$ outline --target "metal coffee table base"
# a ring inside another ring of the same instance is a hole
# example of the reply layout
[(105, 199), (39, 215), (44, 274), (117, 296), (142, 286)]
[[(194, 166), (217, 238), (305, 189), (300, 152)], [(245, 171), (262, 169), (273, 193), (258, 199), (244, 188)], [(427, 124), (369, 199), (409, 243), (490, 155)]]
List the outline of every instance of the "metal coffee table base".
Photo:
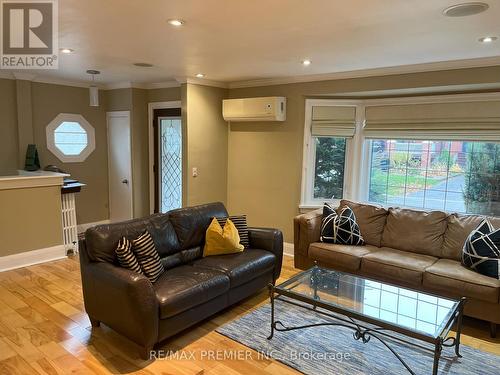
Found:
[[(354, 317), (349, 315), (348, 311), (334, 311), (327, 305), (322, 303), (318, 300), (316, 294), (314, 300), (309, 300), (292, 295), (288, 295), (282, 290), (278, 291), (273, 284), (269, 284), (269, 291), (271, 306), (271, 333), (267, 340), (273, 339), (274, 331), (284, 332), (301, 329), (324, 326), (339, 326), (348, 328), (353, 330), (353, 336), (355, 340), (360, 340), (364, 343), (368, 343), (372, 337), (382, 343), (401, 363), (406, 368), (410, 374), (416, 375), (400, 355), (390, 346), (387, 339), (394, 340), (428, 351), (432, 352), (434, 356), (433, 369), (432, 375), (437, 375), (439, 363), (443, 347), (454, 347), (456, 356), (461, 357), (459, 352), (461, 331), (464, 306), (466, 299), (462, 298), (456, 313), (448, 322), (444, 330), (443, 335), (432, 342), (429, 340), (422, 340), (425, 342), (434, 344), (434, 348), (427, 347), (391, 334), (399, 330), (388, 327), (368, 327), (359, 322), (359, 316)], [(333, 322), (313, 324), (290, 327), (285, 326), (281, 321), (275, 319), (275, 308), (274, 304), (276, 299), (326, 316), (334, 320)], [(457, 326), (455, 337), (448, 337), (449, 331), (455, 322)], [(297, 303), (292, 300), (280, 298), (280, 296), (284, 296), (307, 303), (312, 305), (312, 307)], [(335, 315), (323, 311), (317, 310), (317, 307), (336, 313)], [(407, 336), (417, 339), (421, 339), (409, 332)]]

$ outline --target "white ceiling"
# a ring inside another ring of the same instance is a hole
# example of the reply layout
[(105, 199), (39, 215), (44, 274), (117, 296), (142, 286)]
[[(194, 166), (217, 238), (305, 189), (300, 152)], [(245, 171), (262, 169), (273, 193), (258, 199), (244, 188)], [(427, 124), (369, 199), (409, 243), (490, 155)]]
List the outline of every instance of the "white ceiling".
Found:
[[(464, 1), (457, 0), (168, 0), (59, 0), (60, 47), (75, 48), (73, 55), (61, 55), (59, 70), (33, 72), (44, 77), (78, 81), (87, 81), (86, 69), (99, 69), (102, 73), (98, 79), (101, 83), (114, 84), (123, 82), (148, 83), (172, 81), (181, 77), (192, 77), (199, 72), (206, 73), (206, 79), (221, 82), (231, 82), (321, 74), (468, 59), (476, 59), (473, 64), (484, 65), (500, 60), (500, 40), (489, 44), (478, 43), (478, 38), (488, 35), (500, 35), (500, 0), (485, 0), (491, 7), (486, 13), (462, 18), (450, 18), (442, 15), (442, 10), (450, 5)], [(178, 28), (168, 25), (166, 19), (180, 18), (186, 21), (185, 26)], [(154, 64), (154, 68), (140, 68), (133, 66), (133, 62), (146, 62)], [(308, 57), (313, 63), (307, 67), (302, 66), (300, 61)]]

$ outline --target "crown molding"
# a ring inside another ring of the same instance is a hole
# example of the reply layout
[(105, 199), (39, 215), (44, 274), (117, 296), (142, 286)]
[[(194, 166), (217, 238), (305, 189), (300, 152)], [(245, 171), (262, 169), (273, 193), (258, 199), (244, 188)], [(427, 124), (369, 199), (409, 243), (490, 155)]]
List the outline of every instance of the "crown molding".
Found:
[(28, 73), (14, 72), (13, 75), (16, 80), (21, 80), (32, 81), (36, 78), (36, 74)]
[[(87, 88), (92, 84), (89, 82), (68, 80), (51, 77), (38, 76), (34, 74), (13, 72), (0, 71), (0, 79), (21, 80), (28, 80), (33, 82), (67, 86)], [(180, 83), (175, 80), (161, 82), (147, 83), (121, 82), (105, 84), (97, 84), (98, 88), (104, 90), (110, 90), (127, 88), (150, 89), (158, 89), (165, 88), (180, 87)]]
[[(39, 76), (34, 74), (14, 72), (10, 72), (0, 71), (0, 78), (6, 79), (17, 80), (26, 80), (31, 81), (37, 83), (43, 83), (50, 84), (67, 86), (88, 88), (90, 85), (90, 83), (82, 81), (72, 81), (53, 77)], [(102, 88), (102, 85), (97, 85), (101, 88)]]
[(102, 89), (107, 90), (124, 89), (133, 88), (133, 86), (132, 82), (117, 82), (115, 83), (111, 83), (103, 85)]
[(214, 81), (201, 78), (185, 77), (176, 77), (176, 81), (181, 84), (193, 84), (207, 86), (222, 88), (226, 89), (229, 88), (229, 84), (224, 82)]
[[(36, 77), (32, 82), (58, 85), (75, 87), (88, 88), (90, 87), (91, 83), (83, 81), (74, 81), (49, 77)], [(99, 88), (102, 88), (102, 85), (96, 84)]]
[(0, 70), (0, 79), (8, 79), (12, 80), (15, 79), (12, 73), (10, 72)]
[(164, 81), (166, 82), (148, 83), (142, 83), (124, 82), (112, 83), (104, 85), (103, 88), (104, 90), (125, 89), (129, 88), (146, 89), (158, 89), (165, 88), (180, 87), (180, 83), (176, 81)]
[(147, 84), (147, 88), (149, 89), (153, 89), (170, 88), (180, 87), (181, 83), (180, 83), (176, 80), (171, 80), (173, 81), (168, 81), (155, 83), (151, 83)]
[[(154, 89), (178, 87), (185, 83), (229, 89), (277, 85), (346, 79), (403, 74), (419, 73), (446, 70), (486, 67), (500, 65), (500, 56), (494, 56), (485, 58), (467, 59), (439, 62), (407, 65), (339, 72), (320, 74), (261, 79), (242, 81), (236, 81), (228, 83), (193, 77), (177, 77), (173, 80), (161, 82), (148, 83), (121, 82), (105, 84), (98, 84), (99, 89), (108, 90), (127, 88)], [(0, 72), (0, 79), (11, 79), (28, 80), (35, 82), (68, 86), (88, 88), (91, 83), (84, 81), (74, 81), (50, 77), (39, 76), (27, 73), (9, 72), (4, 70)]]
[(378, 68), (320, 74), (296, 76), (277, 78), (270, 78), (242, 81), (237, 81), (229, 83), (228, 88), (231, 89), (251, 87), (267, 86), (297, 83), (302, 83), (333, 80), (360, 78), (378, 76), (418, 73), (447, 70), (486, 67), (491, 66), (500, 65), (500, 56), (482, 58), (457, 60), (427, 63)]

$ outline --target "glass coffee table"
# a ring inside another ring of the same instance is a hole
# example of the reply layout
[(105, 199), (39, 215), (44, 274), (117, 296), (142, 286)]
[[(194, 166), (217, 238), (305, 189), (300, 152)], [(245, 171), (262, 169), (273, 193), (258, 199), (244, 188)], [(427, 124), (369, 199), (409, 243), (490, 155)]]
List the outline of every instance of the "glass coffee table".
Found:
[[(410, 373), (415, 374), (405, 361), (390, 345), (393, 339), (434, 353), (433, 374), (437, 374), (439, 361), (443, 347), (454, 347), (456, 356), (461, 357), (459, 351), (463, 312), (466, 299), (455, 300), (345, 273), (315, 266), (310, 269), (299, 273), (278, 286), (269, 285), (271, 305), (271, 333), (268, 339), (272, 339), (275, 331), (286, 331), (328, 325), (347, 327), (353, 330), (354, 339), (366, 343), (373, 337), (390, 350)], [(276, 299), (328, 316), (332, 322), (290, 327), (286, 326), (275, 317), (274, 303)], [(449, 336), (452, 325), (456, 325), (456, 336)], [(414, 339), (410, 342), (407, 338)]]

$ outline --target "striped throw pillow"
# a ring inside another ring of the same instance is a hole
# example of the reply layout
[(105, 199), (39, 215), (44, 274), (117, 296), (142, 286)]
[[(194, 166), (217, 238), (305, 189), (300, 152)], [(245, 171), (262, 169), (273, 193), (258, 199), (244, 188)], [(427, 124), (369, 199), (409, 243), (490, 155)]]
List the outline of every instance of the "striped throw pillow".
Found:
[(117, 256), (119, 263), (121, 267), (126, 268), (134, 272), (141, 274), (143, 274), (142, 270), (135, 255), (132, 251), (132, 244), (129, 240), (123, 237), (119, 242), (115, 252)]
[(217, 218), (216, 219), (223, 228), (228, 218), (233, 222), (238, 231), (240, 238), (240, 244), (244, 246), (245, 249), (248, 249), (250, 246), (249, 240), (248, 227), (246, 217), (246, 215), (237, 215), (233, 216)]
[(132, 241), (133, 245), (132, 247), (133, 251), (137, 258), (142, 270), (146, 277), (148, 277), (151, 282), (155, 282), (160, 276), (164, 272), (164, 268), (161, 262), (152, 237), (146, 229), (139, 237)]

